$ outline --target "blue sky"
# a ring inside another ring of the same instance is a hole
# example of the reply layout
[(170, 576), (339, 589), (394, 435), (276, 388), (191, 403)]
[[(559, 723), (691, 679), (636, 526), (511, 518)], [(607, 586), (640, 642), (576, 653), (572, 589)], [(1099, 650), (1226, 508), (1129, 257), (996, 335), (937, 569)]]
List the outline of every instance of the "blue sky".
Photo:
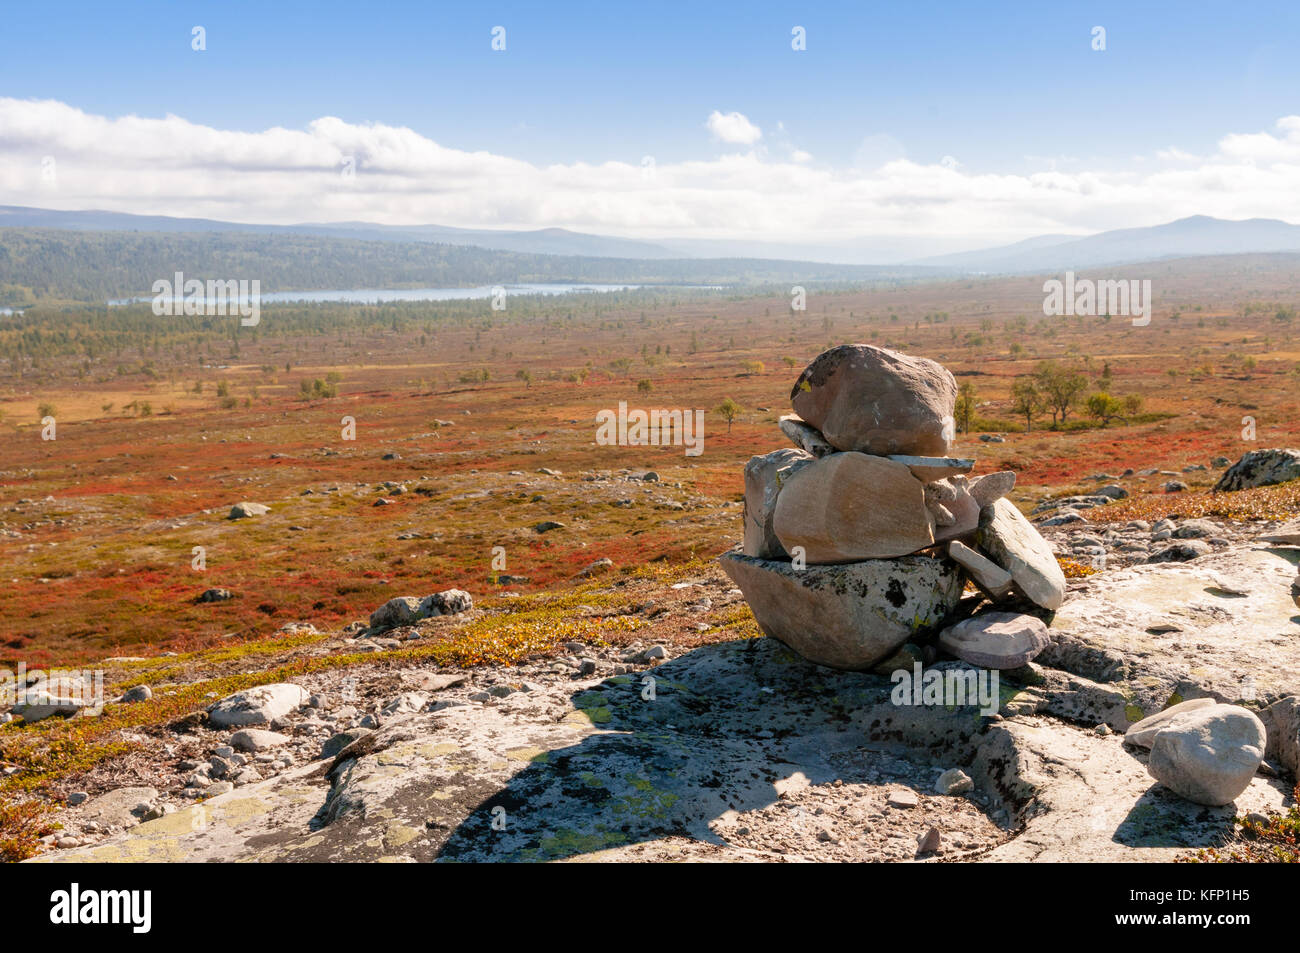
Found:
[[(56, 98), (96, 114), (178, 114), (197, 122), (250, 131), (274, 125), (300, 125), (322, 115), (403, 125), (460, 149), (487, 149), (540, 162), (696, 155), (703, 140), (702, 121), (712, 109), (738, 110), (765, 127), (781, 120), (806, 149), (847, 162), (865, 136), (888, 134), (919, 160), (957, 154), (968, 168), (1004, 168), (1028, 155), (1096, 155), (1119, 159), (1169, 145), (1202, 149), (1229, 128), (1259, 128), (1295, 110), (1300, 90), (1300, 3), (886, 3), (804, 4), (596, 3), (492, 4), (316, 2), (306, 3), (49, 3), (7, 4), (0, 91), (19, 98)], [(201, 56), (190, 50), (190, 29), (204, 25), (209, 49)], [(790, 28), (797, 23), (808, 30), (808, 51), (790, 50)], [(507, 28), (507, 51), (491, 51), (489, 30), (497, 24)], [(1092, 26), (1107, 27), (1107, 51), (1090, 49)]]
[[(1210, 156), (1225, 135), (1265, 133), (1282, 117), (1300, 114), (1300, 3), (894, 3), (798, 4), (600, 3), (486, 4), (315, 2), (51, 3), (7, 3), (0, 52), (0, 98), (57, 101), (94, 117), (177, 117), (222, 131), (303, 130), (320, 117), (405, 129), (449, 149), (521, 160), (534, 166), (638, 162), (650, 155), (660, 167), (712, 160), (735, 151), (737, 143), (718, 140), (705, 124), (712, 112), (739, 112), (762, 131), (762, 159), (773, 163), (797, 151), (825, 171), (870, 168), (894, 157), (929, 166), (951, 156), (965, 174), (1026, 175), (1051, 169), (1117, 175), (1143, 174), (1161, 149)], [(807, 51), (791, 51), (791, 27), (806, 27)], [(206, 28), (206, 51), (189, 47), (194, 24)], [(505, 26), (507, 50), (492, 51), (490, 30)], [(1106, 28), (1106, 51), (1091, 49), (1091, 29)], [(1085, 231), (1096, 224), (1078, 214), (1060, 227)]]

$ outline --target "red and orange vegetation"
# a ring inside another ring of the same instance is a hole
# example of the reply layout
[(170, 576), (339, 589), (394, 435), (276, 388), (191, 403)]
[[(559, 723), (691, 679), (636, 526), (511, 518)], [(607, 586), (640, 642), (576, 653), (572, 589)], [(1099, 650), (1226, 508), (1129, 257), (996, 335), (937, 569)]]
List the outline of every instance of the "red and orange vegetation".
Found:
[[(582, 567), (604, 556), (620, 567), (678, 564), (718, 553), (740, 538), (741, 465), (750, 454), (786, 445), (776, 426), (797, 371), (827, 345), (860, 340), (938, 359), (974, 390), (972, 431), (959, 434), (957, 452), (977, 457), (977, 472), (1015, 468), (1019, 502), (1094, 485), (1089, 476), (1156, 467), (1173, 471), (1256, 447), (1300, 444), (1294, 408), (1300, 362), (1287, 309), (1300, 295), (1300, 279), (1263, 256), (1162, 263), (1154, 320), (1148, 328), (1102, 318), (1042, 318), (1041, 279), (984, 279), (859, 289), (810, 289), (808, 311), (794, 312), (783, 293), (644, 292), (516, 300), (502, 313), (483, 303), (264, 307), (259, 328), (177, 326), (143, 312), (110, 335), (99, 333), (85, 310), (43, 314), (40, 339), (0, 322), (0, 664), (72, 664), (112, 655), (153, 655), (272, 638), (284, 623), (305, 621), (327, 630), (361, 618), (390, 597), (459, 586), (481, 598), (506, 588), (526, 594), (569, 586)], [(1210, 471), (1184, 475), (1192, 490), (1166, 497), (1157, 478), (1125, 481), (1135, 496), (1096, 514), (1103, 521), (1169, 514), (1272, 519), (1300, 509), (1296, 487), (1213, 496)], [(594, 414), (621, 401), (633, 406), (706, 410), (704, 454), (688, 458), (681, 447), (598, 446)], [(1141, 413), (1100, 421), (1076, 406), (1052, 431), (1050, 415), (1018, 417), (1011, 390), (1049, 360), (1086, 378), (1086, 391), (1141, 398)], [(224, 517), (242, 499), (268, 504), (270, 514), (236, 522)], [(729, 397), (743, 409), (730, 428), (713, 409)], [(210, 586), (232, 590), (229, 602), (194, 602)], [(54, 411), (58, 439), (42, 440), (41, 411)], [(1241, 439), (1246, 415), (1257, 421), (1257, 442)], [(980, 442), (980, 428), (1005, 434), (1005, 443)], [(495, 546), (506, 548), (506, 569), (492, 568)], [(565, 525), (545, 534), (531, 528), (548, 519)], [(355, 420), (355, 440), (344, 440), (345, 417)], [(195, 547), (202, 547), (207, 569), (194, 569)], [(658, 483), (633, 479), (656, 470)]]

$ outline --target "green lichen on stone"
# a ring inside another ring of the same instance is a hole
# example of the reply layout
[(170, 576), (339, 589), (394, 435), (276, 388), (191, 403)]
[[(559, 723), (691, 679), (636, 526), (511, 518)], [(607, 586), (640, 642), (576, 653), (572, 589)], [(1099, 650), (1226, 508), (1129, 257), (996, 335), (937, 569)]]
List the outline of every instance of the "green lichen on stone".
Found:
[(544, 764), (549, 761), (550, 751), (538, 747), (526, 746), (506, 750), (506, 758), (515, 761), (524, 761), (537, 764)]
[(539, 851), (547, 858), (565, 857), (576, 854), (593, 852), (626, 842), (626, 836), (620, 832), (599, 831), (594, 833), (585, 834), (569, 829), (561, 829), (552, 835), (541, 838)]
[(617, 798), (612, 802), (611, 809), (617, 814), (631, 815), (640, 818), (664, 819), (680, 797), (676, 793), (657, 789), (651, 781), (629, 773), (625, 779), (636, 793), (630, 793)]

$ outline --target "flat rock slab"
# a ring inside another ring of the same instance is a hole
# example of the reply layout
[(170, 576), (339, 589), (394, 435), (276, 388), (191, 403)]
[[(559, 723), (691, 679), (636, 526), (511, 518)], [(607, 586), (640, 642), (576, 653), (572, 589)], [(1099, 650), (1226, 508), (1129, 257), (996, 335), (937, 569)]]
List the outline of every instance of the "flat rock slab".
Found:
[(900, 454), (890, 454), (887, 459), (906, 465), (915, 477), (924, 482), (932, 482), (956, 475), (968, 473), (974, 466), (976, 461), (972, 459), (945, 457), (930, 457)]
[(1005, 596), (1012, 588), (1012, 578), (1010, 573), (995, 564), (980, 553), (957, 540), (951, 540), (946, 547), (949, 557), (961, 565), (967, 575), (986, 595), (995, 600)]
[[(495, 705), (460, 705), (412, 716), (373, 734), (378, 739), (326, 776), (328, 761), (305, 765), (132, 828), (96, 845), (44, 854), (33, 862), (428, 861), (911, 860), (918, 837), (934, 826), (951, 831), (934, 813), (937, 800), (984, 824), (983, 860), (1168, 860), (1192, 848), (1214, 845), (1232, 826), (1232, 809), (1205, 809), (1167, 793), (1148, 777), (1142, 755), (1128, 752), (1116, 736), (1103, 737), (1044, 716), (1013, 713), (1021, 692), (1007, 688), (1004, 721), (990, 725), (971, 707), (895, 706), (890, 679), (865, 673), (829, 671), (806, 663), (774, 641), (720, 643), (696, 649), (653, 669), (655, 696), (646, 698), (645, 675), (555, 684), (546, 692), (518, 693)], [(1237, 802), (1238, 811), (1275, 809), (1284, 803), (1283, 784), (1256, 779)], [(931, 794), (935, 778), (961, 762), (977, 788), (962, 798)], [(871, 820), (902, 789), (923, 793), (887, 827)], [(886, 770), (891, 763), (925, 767), (909, 782)], [(1008, 812), (1000, 829), (979, 811)], [(136, 792), (117, 792), (119, 802), (149, 800)]]
[(110, 791), (89, 800), (72, 811), (80, 823), (94, 821), (106, 826), (124, 826), (138, 820), (132, 809), (143, 802), (152, 802), (158, 798), (159, 792), (156, 788), (141, 786), (131, 786)]
[(778, 425), (783, 434), (799, 448), (813, 456), (819, 458), (835, 452), (835, 448), (829, 444), (818, 430), (805, 422), (795, 415), (788, 415), (780, 418)]
[(1260, 541), (1296, 546), (1300, 546), (1300, 518), (1289, 522), (1259, 537)]
[(267, 750), (285, 744), (291, 740), (290, 736), (278, 732), (260, 729), (251, 728), (241, 730), (234, 733), (229, 740), (230, 745), (237, 751), (253, 753)]
[(801, 570), (786, 562), (755, 559), (731, 552), (720, 558), (721, 566), (742, 591), (760, 628), (810, 661), (837, 669), (866, 669), (890, 655), (910, 637), (935, 629), (958, 602), (963, 584), (955, 562), (919, 556), (890, 560), (873, 560), (830, 566), (809, 566)]
[[(1207, 555), (1191, 563), (1142, 565), (1093, 576), (1057, 613), (1051, 625), (1053, 640), (1036, 661), (1112, 686), (1128, 698), (1129, 720), (1134, 723), (1185, 698), (1210, 697), (1223, 702), (1241, 702), (1251, 695), (1257, 708), (1297, 691), (1300, 681), (1300, 616), (1290, 598), (1288, 587), (1300, 554), (1291, 548), (1232, 548)], [(1247, 599), (1234, 595), (1223, 586), (1251, 593)]]

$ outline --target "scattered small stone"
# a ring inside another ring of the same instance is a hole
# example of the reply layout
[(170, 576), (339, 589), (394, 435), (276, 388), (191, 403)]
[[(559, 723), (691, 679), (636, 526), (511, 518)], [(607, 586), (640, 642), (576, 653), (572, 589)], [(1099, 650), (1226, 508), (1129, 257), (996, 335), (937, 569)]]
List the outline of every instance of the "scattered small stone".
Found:
[(909, 809), (919, 806), (920, 802), (918, 795), (914, 791), (907, 789), (892, 790), (888, 796), (888, 802), (890, 806), (902, 809)]
[(941, 834), (937, 827), (930, 827), (927, 831), (918, 837), (918, 854), (924, 854), (936, 852), (941, 847)]
[(945, 770), (937, 779), (935, 787), (938, 793), (951, 796), (963, 794), (974, 788), (974, 782), (965, 772), (957, 768)]
[(152, 689), (147, 685), (139, 685), (128, 689), (123, 695), (121, 699), (123, 703), (138, 703), (150, 700), (153, 696)]

